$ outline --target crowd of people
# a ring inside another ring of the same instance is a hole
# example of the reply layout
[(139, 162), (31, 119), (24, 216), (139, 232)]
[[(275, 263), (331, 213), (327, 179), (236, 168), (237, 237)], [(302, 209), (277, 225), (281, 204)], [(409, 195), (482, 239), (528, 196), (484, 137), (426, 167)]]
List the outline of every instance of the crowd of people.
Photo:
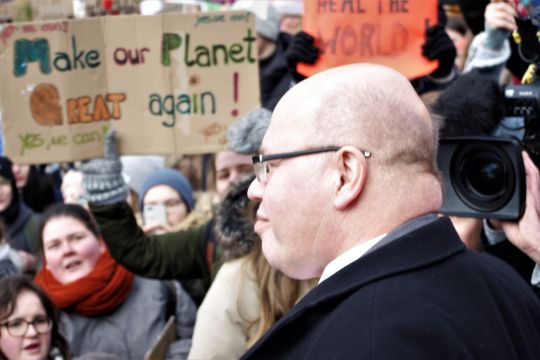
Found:
[(358, 63), (332, 68), (307, 78), (297, 71), (297, 63), (315, 63), (321, 52), (314, 37), (288, 23), (302, 14), (280, 14), (269, 1), (238, 0), (231, 7), (256, 14), (262, 107), (250, 111), (227, 130), (228, 150), (175, 162), (161, 156), (120, 156), (116, 143), (122, 135), (110, 128), (104, 139), (104, 157), (73, 164), (58, 164), (54, 178), (44, 166), (15, 164), (2, 155), (0, 164), (0, 359), (245, 359), (408, 358), (537, 359), (540, 355), (540, 174), (536, 156), (526, 144), (522, 153), (526, 193), (520, 219), (447, 216), (440, 211), (443, 201), (442, 176), (436, 164), (439, 139), (460, 136), (506, 136), (503, 87), (527, 77), (540, 83), (534, 64), (538, 58), (520, 24), (526, 18), (540, 31), (540, 17), (534, 1), (439, 1), (439, 23), (427, 28), (422, 55), (438, 64), (431, 74), (408, 80), (396, 70), (376, 64)]

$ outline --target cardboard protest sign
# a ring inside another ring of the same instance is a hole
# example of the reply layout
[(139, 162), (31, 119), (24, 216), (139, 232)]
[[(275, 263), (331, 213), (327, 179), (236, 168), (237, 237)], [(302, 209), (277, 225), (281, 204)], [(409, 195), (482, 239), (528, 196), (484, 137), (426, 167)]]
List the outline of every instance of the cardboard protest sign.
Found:
[(0, 0), (0, 23), (3, 23), (19, 21), (28, 21), (32, 20), (32, 9), (31, 5), (30, 0)]
[(74, 15), (74, 2), (71, 0), (31, 0), (32, 12), (33, 20), (41, 20), (62, 19), (66, 19)]
[(0, 33), (0, 100), (4, 108), (4, 151), (17, 163), (38, 163), (80, 160), (102, 156), (103, 135), (110, 126), (118, 130), (120, 151), (124, 154), (179, 154), (213, 152), (224, 148), (227, 127), (240, 116), (259, 106), (258, 66), (253, 14), (231, 11), (195, 14), (170, 14), (154, 16), (127, 16), (92, 18), (82, 20), (9, 24)]
[(427, 74), (434, 70), (438, 64), (424, 58), (421, 54), (421, 47), (424, 41), (426, 26), (437, 24), (437, 0), (316, 0), (304, 2), (303, 29), (316, 38), (316, 44), (323, 52), (315, 65), (300, 64), (298, 70), (303, 74), (308, 76), (328, 68), (359, 62), (377, 63), (394, 68), (410, 79)]

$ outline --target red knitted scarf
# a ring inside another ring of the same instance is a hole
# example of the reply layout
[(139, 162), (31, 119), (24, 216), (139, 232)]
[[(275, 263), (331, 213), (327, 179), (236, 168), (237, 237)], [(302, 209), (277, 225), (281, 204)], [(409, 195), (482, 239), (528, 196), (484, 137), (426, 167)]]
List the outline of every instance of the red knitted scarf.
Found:
[(99, 259), (91, 273), (80, 279), (68, 284), (61, 284), (44, 265), (41, 271), (36, 275), (35, 281), (46, 293), (58, 308), (81, 315), (90, 316), (99, 314), (114, 310), (123, 303), (129, 294), (133, 283), (134, 275), (118, 264), (110, 255), (106, 250)]

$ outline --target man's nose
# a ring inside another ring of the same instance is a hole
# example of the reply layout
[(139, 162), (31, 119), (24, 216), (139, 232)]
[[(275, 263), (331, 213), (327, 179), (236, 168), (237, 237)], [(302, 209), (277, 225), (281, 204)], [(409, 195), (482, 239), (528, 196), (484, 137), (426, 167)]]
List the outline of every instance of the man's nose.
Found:
[(248, 189), (248, 198), (253, 201), (262, 201), (263, 187), (263, 185), (256, 179), (258, 178), (254, 178), (250, 185)]

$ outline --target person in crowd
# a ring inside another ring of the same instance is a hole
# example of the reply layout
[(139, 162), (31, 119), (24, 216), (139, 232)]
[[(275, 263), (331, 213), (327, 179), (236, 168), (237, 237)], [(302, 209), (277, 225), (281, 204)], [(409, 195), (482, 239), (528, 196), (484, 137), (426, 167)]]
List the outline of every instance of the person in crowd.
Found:
[(37, 260), (35, 256), (39, 251), (39, 246), (38, 239), (40, 216), (32, 211), (22, 200), (19, 191), (17, 190), (15, 177), (12, 171), (12, 162), (6, 157), (0, 157), (0, 218), (5, 226), (5, 239), (12, 249), (19, 251), (23, 266), (24, 272), (32, 272), (37, 267)]
[[(192, 186), (180, 171), (164, 167), (151, 172), (138, 191), (140, 195), (138, 206), (142, 215), (143, 223), (142, 228), (145, 234), (163, 234), (203, 226), (210, 218), (211, 212), (202, 213), (198, 211), (193, 211), (195, 206)], [(195, 302), (200, 303), (201, 293), (205, 293), (204, 277), (183, 279), (182, 284)]]
[(169, 168), (161, 168), (150, 174), (145, 180), (140, 191), (139, 208), (145, 220), (147, 213), (151, 207), (160, 206), (164, 208), (166, 212), (166, 222), (156, 221), (145, 223), (143, 229), (146, 234), (153, 233), (157, 234), (170, 232), (178, 229), (182, 226), (183, 222), (194, 207), (193, 188), (183, 174), (176, 170)]
[(445, 27), (446, 26), (447, 18), (442, 6), (439, 3), (438, 10), (438, 18), (437, 23), (426, 27), (425, 36), (425, 40), (422, 46), (422, 56), (429, 60), (436, 60), (438, 64), (437, 68), (427, 75), (410, 80), (418, 94), (426, 96), (431, 93), (435, 93), (445, 88), (450, 84), (458, 77), (459, 73), (458, 69), (455, 65), (455, 61), (457, 54), (456, 48)]
[(49, 206), (57, 202), (54, 186), (51, 179), (45, 174), (40, 171), (38, 167), (34, 165), (18, 164), (12, 164), (12, 170), (16, 180), (16, 185), (21, 195), (23, 202), (33, 211), (37, 213), (41, 213)]
[(463, 71), (465, 62), (467, 55), (468, 48), (472, 39), (472, 35), (469, 30), (464, 20), (460, 14), (454, 14), (449, 16), (446, 24), (445, 29), (453, 43), (456, 50), (456, 57), (454, 65), (460, 73)]
[[(474, 70), (463, 75), (444, 91), (433, 104), (432, 111), (442, 118), (443, 125), (440, 130), (441, 138), (448, 137), (471, 136), (483, 137), (488, 136), (517, 137), (517, 132), (509, 132), (509, 129), (523, 129), (526, 124), (506, 124), (504, 92), (492, 75), (480, 70)], [(528, 244), (524, 246), (520, 243), (507, 239), (498, 222), (480, 218), (451, 216), (452, 221), (464, 243), (471, 249), (485, 252), (495, 256), (505, 261), (519, 273), (525, 281), (530, 282), (534, 291), (540, 295), (540, 281), (535, 280), (533, 272), (538, 261), (535, 247)], [(528, 180), (535, 169), (526, 169), (531, 165), (528, 161), (524, 162)], [(497, 230), (492, 226), (497, 225)]]
[(393, 358), (397, 356), (431, 360), (445, 353), (457, 358), (534, 359), (540, 351), (540, 303), (528, 286), (512, 269), (498, 259), (468, 250), (462, 243), (449, 220), (436, 215), (442, 203), (442, 191), (436, 164), (437, 128), (425, 106), (407, 80), (394, 70), (374, 64), (355, 64), (334, 68), (317, 74), (295, 86), (284, 96), (276, 108), (261, 147), (261, 155), (253, 157), (256, 176), (248, 191), (249, 199), (260, 202), (254, 229), (261, 238), (263, 252), (270, 264), (293, 279), (320, 277), (319, 284), (282, 318), (244, 355), (243, 359)]
[[(204, 225), (197, 228), (157, 235), (146, 236), (138, 226), (131, 210), (125, 202), (125, 185), (119, 174), (118, 156), (115, 139), (115, 131), (110, 131), (105, 138), (105, 159), (94, 159), (82, 165), (85, 186), (89, 199), (90, 208), (101, 229), (104, 239), (113, 257), (126, 268), (142, 276), (161, 279), (177, 279), (183, 281), (190, 279), (202, 279), (202, 287), (198, 295), (190, 291), (193, 298), (200, 304), (221, 264), (219, 245), (214, 236), (214, 217)], [(230, 146), (232, 150), (220, 152), (216, 155), (216, 192), (220, 199), (224, 197), (229, 187), (243, 175), (253, 173), (251, 158), (239, 144), (252, 141), (260, 142), (262, 128), (266, 129), (271, 115), (268, 110), (261, 108), (250, 112), (236, 123), (232, 134), (234, 145)]]
[(58, 310), (44, 292), (25, 276), (8, 276), (0, 280), (0, 358), (8, 360), (68, 360), (72, 359), (69, 347), (59, 330), (59, 319)]
[(204, 194), (212, 195), (214, 191), (215, 181), (215, 176), (214, 153), (207, 153), (203, 154), (184, 154), (168, 156), (165, 163), (170, 167), (179, 171), (184, 174), (192, 186), (194, 190), (196, 201), (198, 203), (199, 197)]
[(272, 3), (278, 12), (280, 16), (280, 31), (282, 31), (294, 35), (298, 33), (302, 30), (302, 19), (304, 8), (303, 0), (272, 0)]
[[(469, 28), (475, 36), (486, 30), (485, 25), (486, 18), (485, 17), (487, 6), (491, 3), (506, 3), (511, 6), (517, 1), (513, 1), (482, 0), (459, 0), (457, 1)], [(505, 66), (511, 73), (511, 74), (521, 80), (527, 69), (528, 65), (520, 56), (517, 44), (514, 41), (510, 41), (510, 57), (505, 61)], [(498, 5), (499, 9), (506, 6)], [(505, 27), (502, 25), (501, 29)], [(492, 43), (496, 44), (497, 42)]]
[(253, 231), (253, 225), (258, 204), (247, 200), (247, 189), (254, 175), (247, 175), (232, 186), (225, 198), (219, 205), (216, 216), (216, 235), (221, 245), (222, 257), (225, 261), (219, 270), (198, 312), (191, 351), (189, 355), (189, 359), (237, 359), (252, 345), (309, 290), (317, 283), (313, 280), (301, 281), (293, 280), (271, 267), (262, 255), (260, 239)]
[(484, 15), (485, 21), (485, 30), (476, 35), (470, 45), (464, 69), (464, 72), (469, 72), (475, 69), (485, 74), (491, 75), (496, 80), (498, 80), (507, 60), (510, 58), (512, 50), (508, 39), (512, 31), (516, 30), (517, 27), (515, 19), (517, 15), (514, 3), (507, 2), (503, 1), (499, 2), (492, 1), (486, 6)]
[(63, 334), (69, 344), (74, 355), (78, 356), (90, 352), (101, 352), (115, 354), (124, 359), (142, 359), (163, 330), (166, 323), (170, 316), (175, 316), (175, 324), (177, 339), (168, 348), (168, 358), (185, 358), (190, 347), (196, 308), (189, 296), (178, 282), (164, 282), (137, 277), (114, 261), (107, 250), (98, 228), (89, 212), (79, 205), (71, 204), (58, 204), (45, 211), (41, 231), (41, 242), (43, 253), (43, 267), (37, 275), (35, 281), (62, 312), (61, 321)]
[(293, 36), (287, 33), (279, 31), (280, 15), (270, 1), (243, 0), (233, 3), (231, 10), (246, 10), (252, 12), (256, 17), (257, 45), (259, 61), (259, 70), (261, 93), (261, 103), (263, 107), (271, 111), (285, 92), (297, 82), (306, 78), (296, 71), (296, 65), (300, 62), (311, 64), (315, 62), (319, 55), (319, 50), (314, 44), (314, 37), (302, 31)]
[[(441, 125), (439, 133), (441, 138), (468, 136), (491, 136), (499, 127), (500, 121), (505, 117), (504, 95), (495, 78), (481, 70), (475, 70), (464, 74), (452, 84), (435, 100), (430, 109), (432, 113), (441, 117)], [(472, 250), (482, 250), (486, 244), (482, 244), (481, 240), (482, 226), (482, 219), (452, 216), (451, 219), (464, 243)]]
[[(540, 238), (539, 234), (540, 224), (540, 177), (538, 169), (526, 151), (522, 153), (526, 175), (526, 204), (525, 211), (519, 222), (511, 221), (503, 221), (491, 219), (485, 219), (483, 229), (486, 236), (486, 240), (489, 245), (488, 251), (496, 256), (501, 258), (506, 261), (516, 269), (531, 285), (538, 296), (540, 296)], [(534, 265), (532, 273), (528, 271), (531, 263)]]
[[(123, 175), (125, 181), (128, 186), (128, 197), (127, 201), (137, 215), (140, 215), (139, 206), (139, 199), (141, 188), (146, 178), (155, 171), (164, 167), (165, 165), (165, 160), (163, 156), (145, 155), (127, 155), (119, 157), (122, 163)], [(142, 225), (142, 217), (140, 222)]]

